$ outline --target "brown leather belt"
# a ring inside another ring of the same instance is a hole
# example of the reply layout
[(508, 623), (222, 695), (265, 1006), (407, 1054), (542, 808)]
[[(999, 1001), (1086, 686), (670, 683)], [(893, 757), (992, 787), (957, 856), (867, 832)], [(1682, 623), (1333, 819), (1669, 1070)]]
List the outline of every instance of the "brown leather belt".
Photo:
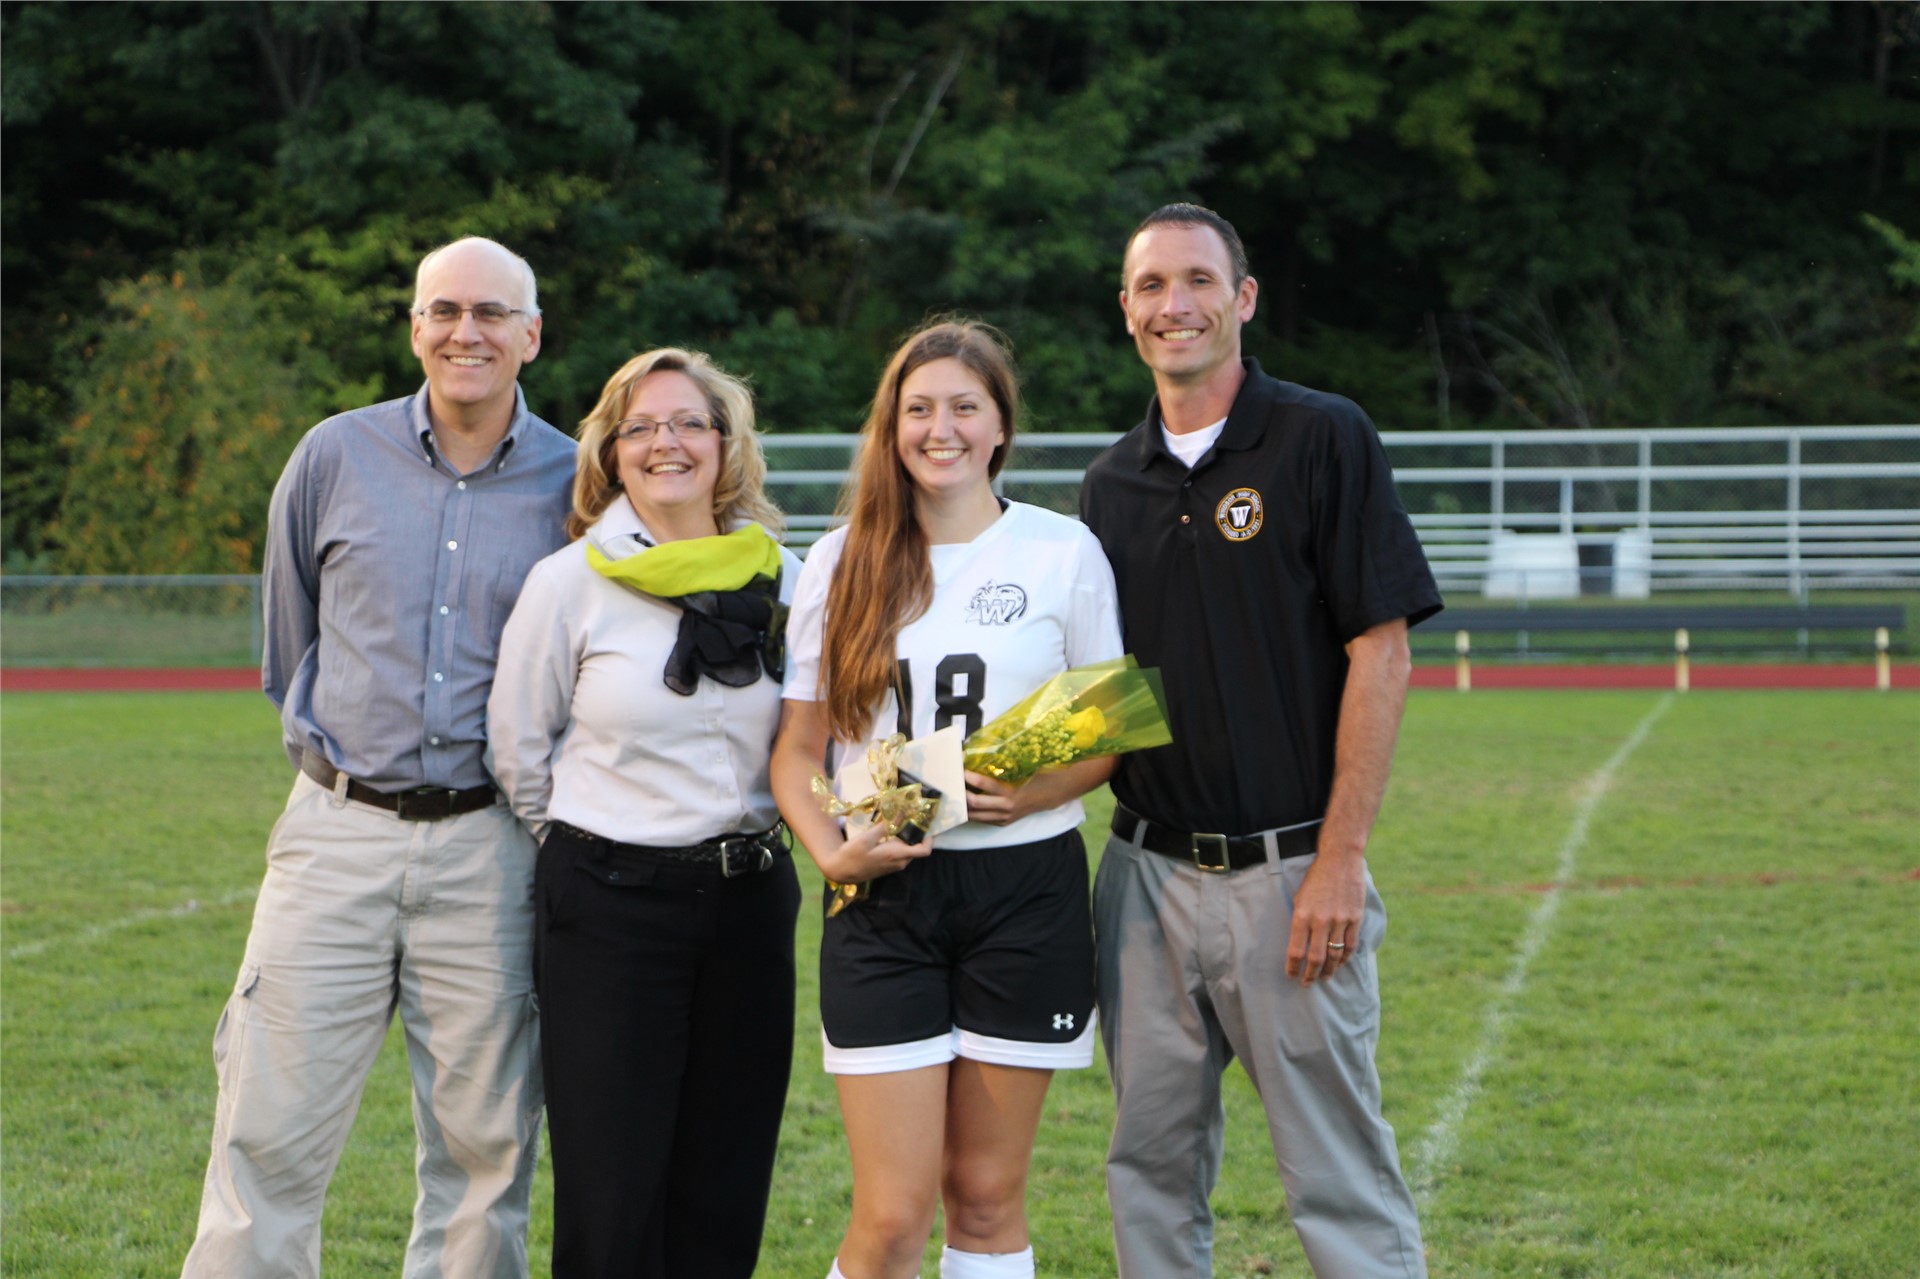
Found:
[[(404, 821), (438, 821), (491, 807), (499, 800), (495, 788), (487, 785), (460, 790), (438, 787), (422, 787), (394, 792), (381, 791), (346, 777), (343, 792), (346, 799), (391, 812)], [(338, 791), (343, 774), (316, 752), (307, 749), (302, 756), (301, 771), (328, 791)]]
[(1178, 831), (1150, 821), (1116, 802), (1112, 822), (1113, 833), (1152, 852), (1194, 864), (1199, 870), (1216, 873), (1241, 870), (1267, 862), (1266, 835), (1273, 835), (1277, 855), (1281, 860), (1315, 854), (1321, 821), (1317, 820), (1268, 832), (1237, 836), (1221, 834)]

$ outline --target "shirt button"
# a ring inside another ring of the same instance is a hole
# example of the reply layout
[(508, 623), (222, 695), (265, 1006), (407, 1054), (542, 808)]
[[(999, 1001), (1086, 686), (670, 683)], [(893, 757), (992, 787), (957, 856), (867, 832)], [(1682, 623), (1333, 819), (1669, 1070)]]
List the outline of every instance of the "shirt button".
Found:
[(456, 550), (458, 546), (457, 540), (449, 540), (446, 547), (450, 550)]
[(439, 607), (439, 613), (443, 616), (448, 615), (449, 609), (447, 606), (443, 605)]
[(1191, 519), (1190, 515), (1183, 514), (1180, 518), (1182, 524), (1191, 524)]
[(437, 736), (432, 736), (429, 740), (431, 745), (439, 746), (441, 739)]
[(457, 489), (464, 490), (468, 487), (466, 481), (462, 480), (457, 482)]
[(432, 677), (435, 682), (441, 682), (445, 679), (443, 673), (439, 672), (435, 672)]

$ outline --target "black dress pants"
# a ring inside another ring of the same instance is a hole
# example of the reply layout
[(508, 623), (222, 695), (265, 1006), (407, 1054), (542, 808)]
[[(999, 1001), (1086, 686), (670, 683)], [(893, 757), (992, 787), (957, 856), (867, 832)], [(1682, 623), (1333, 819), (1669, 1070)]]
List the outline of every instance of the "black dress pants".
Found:
[(757, 1262), (793, 1050), (795, 985), (794, 934), (800, 895), (792, 860), (781, 856), (769, 870), (724, 879), (717, 868), (647, 861), (555, 826), (542, 847), (536, 875), (536, 981), (541, 1013), (542, 1055), (555, 1186), (553, 1273), (556, 1279), (749, 1279)]

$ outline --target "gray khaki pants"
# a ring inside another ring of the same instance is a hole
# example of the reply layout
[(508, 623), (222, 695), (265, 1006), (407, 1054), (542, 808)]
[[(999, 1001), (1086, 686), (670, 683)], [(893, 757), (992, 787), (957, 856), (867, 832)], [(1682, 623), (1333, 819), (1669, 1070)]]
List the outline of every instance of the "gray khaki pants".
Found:
[(308, 1279), (319, 1274), (321, 1216), (327, 1185), (346, 1142), (366, 1078), (396, 1010), (405, 1028), (412, 1078), (418, 1195), (403, 1274), (409, 1279), (522, 1279), (528, 1273), (525, 1234), (542, 1096), (532, 990), (532, 839), (504, 805), (436, 822), (408, 822), (371, 807), (340, 800), (302, 774), (268, 844), (268, 864), (238, 980), (214, 1035), (219, 1092), (197, 1236), (184, 1266), (185, 1279)]
[(1213, 1219), (1209, 1198), (1220, 1170), (1223, 1146), (1222, 1072), (1237, 1055), (1261, 1097), (1291, 1217), (1318, 1279), (1422, 1279), (1426, 1272), (1415, 1207), (1401, 1173), (1392, 1128), (1383, 1120), (1374, 1056), (1380, 1021), (1375, 951), (1385, 934), (1385, 911), (1370, 879), (1358, 951), (1334, 978), (1304, 988), (1284, 975), (1293, 897), (1313, 858), (1301, 857), (1226, 874), (1207, 873), (1114, 836), (1106, 847), (1094, 887), (1100, 1024), (1116, 1097), (1116, 1123), (1106, 1171), (1121, 1279), (1205, 1279), (1212, 1274)]

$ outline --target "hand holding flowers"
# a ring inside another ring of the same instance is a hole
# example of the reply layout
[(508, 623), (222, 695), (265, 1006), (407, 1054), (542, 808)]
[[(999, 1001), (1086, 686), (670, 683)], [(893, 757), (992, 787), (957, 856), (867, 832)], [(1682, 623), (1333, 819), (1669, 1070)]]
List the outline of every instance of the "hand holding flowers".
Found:
[[(864, 897), (868, 880), (906, 865), (897, 855), (915, 841), (911, 834), (941, 829), (960, 819), (1005, 826), (1078, 797), (1110, 775), (1114, 755), (1170, 743), (1158, 670), (1140, 668), (1131, 655), (1067, 670), (970, 735), (958, 747), (966, 785), (963, 812), (943, 812), (943, 804), (962, 797), (926, 791), (896, 766), (903, 750), (937, 760), (940, 734), (910, 744), (899, 734), (869, 746), (866, 760), (875, 791), (857, 800), (841, 800), (825, 777), (815, 776), (812, 789), (824, 812), (848, 818), (847, 856), (821, 862), (832, 894), (829, 917)], [(872, 855), (887, 852), (890, 845), (895, 857), (871, 869)], [(928, 845), (917, 843), (917, 855), (925, 855)]]
[(866, 760), (875, 790), (862, 798), (845, 802), (838, 797), (827, 777), (815, 774), (811, 790), (826, 813), (847, 819), (848, 838), (836, 854), (820, 862), (833, 898), (827, 916), (835, 916), (850, 903), (864, 898), (870, 879), (902, 869), (912, 858), (928, 855), (932, 846), (924, 842), (925, 833), (933, 828), (943, 796), (900, 774), (896, 762), (907, 739), (899, 733), (869, 746)]

